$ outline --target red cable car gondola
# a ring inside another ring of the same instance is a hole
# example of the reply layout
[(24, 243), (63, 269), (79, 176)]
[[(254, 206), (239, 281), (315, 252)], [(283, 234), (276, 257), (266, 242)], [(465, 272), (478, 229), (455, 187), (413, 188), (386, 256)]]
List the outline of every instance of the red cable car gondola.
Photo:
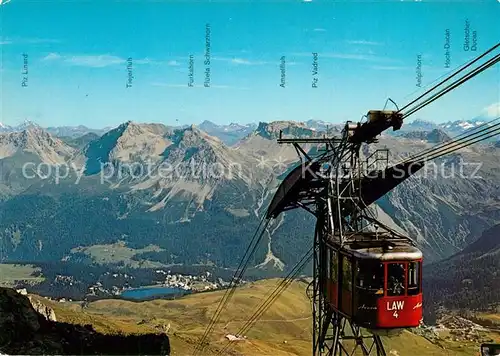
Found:
[(388, 237), (379, 240), (375, 233), (364, 233), (356, 236), (355, 241), (340, 248), (334, 243), (327, 243), (323, 258), (325, 258), (327, 269), (324, 276), (326, 283), (324, 287), (325, 299), (329, 301), (330, 305), (340, 313), (352, 320), (361, 327), (373, 330), (418, 327), (422, 320), (422, 252), (417, 248), (403, 241), (392, 240)]
[[(341, 137), (307, 138), (286, 139), (280, 134), (279, 143), (292, 143), (301, 156), (301, 164), (291, 170), (282, 182), (269, 205), (266, 218), (275, 218), (282, 212), (300, 207), (312, 213), (317, 219), (314, 243), (313, 266), (313, 354), (324, 353), (337, 354), (343, 347), (345, 325), (349, 324), (356, 344), (365, 346), (361, 328), (370, 330), (378, 352), (383, 354), (382, 334), (390, 335), (403, 329), (419, 326), (422, 320), (422, 253), (411, 238), (401, 235), (372, 216), (368, 207), (424, 166), (423, 162), (403, 162), (388, 166), (387, 150), (378, 150), (374, 152), (378, 164), (378, 152), (386, 152), (384, 168), (373, 167), (369, 161), (373, 154), (363, 158), (360, 153), (362, 144), (375, 142), (378, 135), (390, 127), (396, 130), (401, 127), (402, 115), (396, 111), (369, 111), (367, 122), (355, 124), (347, 122)], [(324, 151), (311, 159), (298, 143), (317, 143), (326, 145)], [(370, 169), (365, 173), (362, 166)]]

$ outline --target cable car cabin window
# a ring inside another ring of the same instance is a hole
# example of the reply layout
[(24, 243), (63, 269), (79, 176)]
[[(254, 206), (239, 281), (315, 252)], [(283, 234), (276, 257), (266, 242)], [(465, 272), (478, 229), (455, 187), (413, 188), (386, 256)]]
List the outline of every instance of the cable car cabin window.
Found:
[(338, 282), (338, 256), (336, 251), (332, 250), (331, 251), (331, 273), (330, 278), (334, 284)]
[(400, 296), (405, 295), (405, 279), (406, 275), (405, 270), (405, 263), (389, 263), (387, 266), (387, 271), (388, 275), (387, 282), (387, 296)]
[(408, 285), (408, 295), (416, 295), (420, 293), (420, 262), (409, 262), (408, 265), (407, 273)]
[(352, 289), (352, 264), (350, 260), (345, 256), (343, 258), (343, 288), (349, 291), (353, 290)]
[(373, 260), (360, 260), (357, 264), (356, 287), (370, 292), (374, 294), (383, 294), (384, 284), (384, 268), (383, 264), (379, 261)]

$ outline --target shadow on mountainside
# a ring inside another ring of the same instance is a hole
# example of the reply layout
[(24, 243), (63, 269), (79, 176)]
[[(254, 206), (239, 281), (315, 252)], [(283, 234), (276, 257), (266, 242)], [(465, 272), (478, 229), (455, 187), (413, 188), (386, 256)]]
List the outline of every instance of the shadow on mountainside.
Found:
[(153, 334), (126, 336), (122, 335), (106, 335), (96, 332), (91, 325), (82, 326), (48, 320), (42, 315), (35, 311), (28, 298), (9, 288), (0, 288), (0, 352), (10, 355), (23, 354), (43, 354), (47, 355), (54, 354), (90, 355), (94, 354), (105, 355), (170, 355), (170, 345), (168, 336), (164, 334)]

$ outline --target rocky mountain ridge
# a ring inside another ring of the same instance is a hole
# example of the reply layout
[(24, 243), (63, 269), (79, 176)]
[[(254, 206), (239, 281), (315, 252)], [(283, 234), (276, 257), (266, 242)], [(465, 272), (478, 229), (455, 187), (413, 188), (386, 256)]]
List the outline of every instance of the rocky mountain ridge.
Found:
[(484, 124), (492, 120), (493, 117), (478, 116), (478, 117), (468, 120), (460, 120), (450, 121), (442, 123), (437, 124), (433, 122), (425, 120), (420, 119), (416, 119), (403, 125), (402, 131), (425, 131), (429, 132), (435, 129), (441, 130), (448, 135), (454, 136)]
[[(19, 134), (28, 139), (29, 145), (15, 144), (14, 133), (0, 134), (6, 154), (0, 161), (2, 172), (0, 185), (3, 201), (0, 205), (0, 236), (5, 260), (60, 259), (76, 247), (115, 242), (125, 235), (127, 241), (138, 248), (161, 242), (162, 251), (148, 252), (146, 257), (164, 263), (199, 263), (203, 261), (229, 267), (236, 262), (271, 198), (284, 172), (298, 160), (295, 149), (289, 145), (277, 145), (276, 139), (282, 129), (284, 135), (315, 137), (325, 133), (308, 128), (306, 124), (281, 121), (261, 124), (233, 147), (193, 126), (177, 130), (158, 124), (142, 124), (128, 122), (87, 143), (82, 149), (72, 147), (37, 128), (30, 128)], [(418, 241), (429, 261), (445, 258), (461, 250), (481, 234), (483, 230), (499, 222), (500, 193), (498, 174), (499, 159), (498, 148), (486, 145), (476, 145), (439, 160), (437, 174), (413, 178), (377, 202), (384, 214)], [(313, 218), (301, 211), (285, 213), (284, 220), (277, 221), (275, 237), (267, 236), (267, 243), (261, 247), (254, 262), (272, 261), (273, 266), (292, 266), (310, 240)], [(393, 162), (432, 146), (431, 139), (426, 141), (383, 135), (377, 147), (391, 149), (389, 160)], [(60, 179), (37, 177), (27, 179), (21, 175), (24, 163), (42, 162), (51, 167), (61, 161), (73, 170), (69, 176)], [(460, 164), (471, 175), (477, 162), (481, 164), (477, 178), (458, 177)], [(48, 217), (57, 219), (58, 232), (45, 226)], [(491, 198), (477, 200), (478, 196)]]
[[(61, 126), (57, 127), (53, 126), (44, 128), (43, 129), (49, 133), (54, 136), (60, 137), (75, 138), (82, 136), (86, 134), (91, 133), (99, 135), (99, 136), (112, 129), (112, 127), (108, 127), (97, 129), (89, 128), (83, 125), (78, 125), (76, 126)], [(17, 125), (13, 126), (8, 125), (0, 123), (0, 133), (7, 133), (18, 132), (26, 130), (32, 128), (43, 128), (36, 123), (30, 120), (26, 120), (21, 123)]]
[(402, 133), (401, 136), (406, 138), (411, 139), (426, 141), (430, 143), (443, 143), (451, 140), (450, 136), (440, 129), (434, 129), (430, 131), (410, 131)]
[(68, 147), (63, 141), (58, 138), (51, 135), (46, 131), (38, 127), (34, 126), (19, 132), (15, 132), (4, 134), (0, 134), (0, 158), (5, 158), (10, 156), (19, 151), (28, 152), (40, 157), (41, 160), (47, 163), (54, 164), (59, 164), (65, 162), (75, 151), (72, 147)]
[[(437, 129), (449, 136), (455, 136), (487, 122), (491, 120), (491, 118), (479, 116), (470, 120), (457, 120), (439, 124), (429, 121), (418, 119), (405, 123), (399, 132), (393, 133), (397, 135), (408, 132), (430, 132)], [(238, 124), (239, 123), (222, 124), (217, 124), (209, 120), (205, 120), (196, 127), (212, 136), (217, 137), (223, 141), (226, 145), (234, 145), (257, 129), (260, 123)], [(68, 140), (72, 140), (90, 133), (99, 136), (101, 136), (114, 128), (108, 127), (98, 129), (88, 128), (83, 125), (73, 126), (49, 127), (44, 129), (52, 135)], [(299, 123), (308, 129), (325, 132), (337, 131), (343, 127), (343, 123), (333, 122), (329, 122), (322, 120), (310, 119)], [(16, 126), (11, 126), (0, 123), (0, 133), (18, 132), (33, 127), (40, 127), (35, 123), (26, 119), (26, 121)], [(167, 128), (172, 130), (188, 128), (191, 125), (177, 125), (169, 126), (161, 124), (152, 124), (157, 126)]]

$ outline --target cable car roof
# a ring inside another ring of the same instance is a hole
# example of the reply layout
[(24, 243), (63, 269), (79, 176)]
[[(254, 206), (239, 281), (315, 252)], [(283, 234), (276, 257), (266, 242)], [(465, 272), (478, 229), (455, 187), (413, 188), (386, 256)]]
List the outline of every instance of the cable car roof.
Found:
[(356, 258), (363, 259), (377, 259), (382, 261), (395, 260), (417, 260), (423, 257), (422, 252), (412, 244), (411, 240), (402, 239), (390, 232), (364, 232), (349, 236), (349, 240), (344, 243), (341, 247), (339, 237), (335, 235), (330, 235), (325, 243), (333, 249), (341, 251)]
[(359, 259), (377, 259), (382, 261), (397, 260), (417, 260), (422, 258), (423, 256), (422, 252), (416, 247), (404, 241), (387, 241), (382, 240), (378, 241), (369, 242), (365, 241), (354, 241), (345, 245), (341, 249)]

